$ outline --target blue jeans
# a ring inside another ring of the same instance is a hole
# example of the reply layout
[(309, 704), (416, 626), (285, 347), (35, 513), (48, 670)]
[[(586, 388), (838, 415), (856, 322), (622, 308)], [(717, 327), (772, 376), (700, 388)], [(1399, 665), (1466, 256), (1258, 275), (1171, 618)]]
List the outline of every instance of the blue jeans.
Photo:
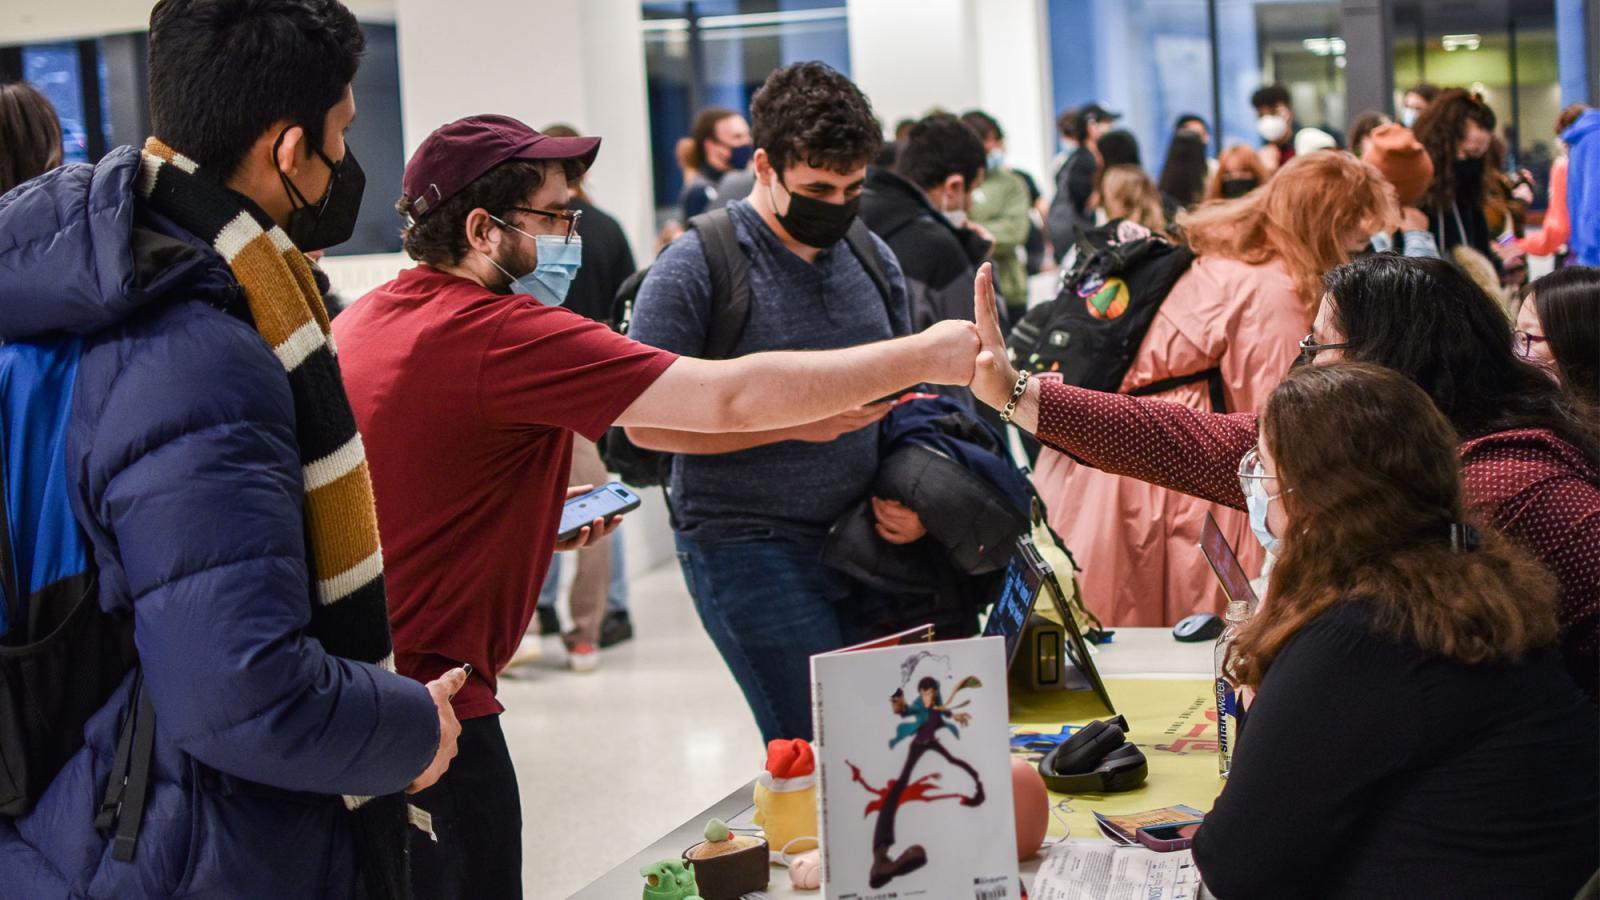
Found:
[(768, 533), (755, 539), (701, 543), (677, 535), (678, 559), (702, 624), (742, 690), (765, 740), (813, 737), (809, 656), (846, 647), (849, 639), (837, 613), (837, 606), (853, 593), (850, 580), (823, 565), (820, 560), (821, 542)]

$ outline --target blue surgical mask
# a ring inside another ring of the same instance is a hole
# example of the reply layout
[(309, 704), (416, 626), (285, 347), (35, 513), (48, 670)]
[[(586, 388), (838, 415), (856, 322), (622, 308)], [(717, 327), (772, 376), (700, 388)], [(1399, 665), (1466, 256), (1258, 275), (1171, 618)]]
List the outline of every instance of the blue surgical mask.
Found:
[(986, 156), (986, 167), (991, 171), (1000, 169), (1003, 165), (1005, 160), (1004, 150), (997, 148), (988, 152)]
[(1268, 553), (1276, 556), (1281, 548), (1281, 540), (1272, 534), (1268, 520), (1268, 511), (1272, 499), (1253, 490), (1246, 497), (1250, 523), (1253, 533)]
[(547, 306), (558, 306), (563, 303), (582, 262), (582, 239), (575, 235), (569, 240), (565, 236), (551, 235), (531, 235), (495, 217), (496, 222), (507, 229), (535, 241), (537, 260), (534, 270), (516, 277), (490, 258), (490, 262), (511, 280), (508, 288), (510, 292), (530, 296)]

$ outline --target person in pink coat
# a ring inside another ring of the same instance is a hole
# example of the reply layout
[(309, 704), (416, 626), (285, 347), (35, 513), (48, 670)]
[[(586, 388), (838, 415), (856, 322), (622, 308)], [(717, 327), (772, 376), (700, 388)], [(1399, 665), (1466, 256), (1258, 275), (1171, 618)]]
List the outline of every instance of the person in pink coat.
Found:
[[(1164, 301), (1122, 383), (1124, 393), (1150, 383), (1218, 368), (1228, 412), (1256, 411), (1295, 361), (1297, 342), (1307, 334), (1321, 296), (1320, 276), (1367, 246), (1373, 233), (1392, 231), (1400, 221), (1392, 190), (1375, 168), (1343, 152), (1317, 152), (1289, 161), (1263, 187), (1239, 199), (1210, 202), (1177, 218), (1197, 257)], [(1222, 612), (1225, 600), (1197, 546), (1207, 511), (1213, 515), (1252, 577), (1260, 571), (1264, 555), (1244, 513), (1129, 478), (1103, 473), (1047, 448), (1041, 454), (1033, 480), (1047, 507), (1051, 527), (1059, 533), (1084, 571), (1079, 576), (1086, 604), (1108, 626), (1163, 626), (1196, 612)], [(1156, 395), (1204, 411), (1211, 410), (1208, 385), (1203, 381)], [(1158, 445), (1142, 452), (1163, 453)]]

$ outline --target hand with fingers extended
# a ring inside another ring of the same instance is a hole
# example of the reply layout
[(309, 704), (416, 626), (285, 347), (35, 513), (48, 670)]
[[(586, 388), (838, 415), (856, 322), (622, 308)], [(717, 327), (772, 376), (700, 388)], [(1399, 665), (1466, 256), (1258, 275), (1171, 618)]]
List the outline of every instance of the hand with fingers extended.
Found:
[(434, 785), (444, 774), (457, 754), (461, 727), (451, 704), (451, 699), (466, 683), (468, 676), (466, 669), (458, 667), (429, 682), (425, 686), (435, 704), (439, 719), (440, 731), (439, 745), (432, 761), (406, 789), (406, 793), (414, 794)]
[[(598, 544), (623, 522), (623, 516), (614, 516), (608, 520), (597, 518), (589, 525), (583, 526), (577, 535), (566, 541), (557, 541), (554, 547), (555, 552), (573, 551)], [(566, 497), (567, 501), (595, 490), (594, 484), (568, 487)]]
[(1010, 398), (1019, 374), (1008, 358), (1000, 322), (993, 282), (992, 264), (986, 262), (980, 268), (975, 280), (974, 306), (980, 346), (971, 388), (977, 398), (988, 405), (997, 409), (1003, 408)]
[(872, 496), (870, 502), (875, 521), (875, 529), (879, 537), (891, 544), (902, 545), (913, 543), (927, 534), (927, 530), (916, 512), (896, 501)]
[(850, 409), (830, 417), (791, 429), (792, 439), (807, 442), (825, 443), (876, 424), (888, 414), (892, 407), (890, 403), (878, 402)]

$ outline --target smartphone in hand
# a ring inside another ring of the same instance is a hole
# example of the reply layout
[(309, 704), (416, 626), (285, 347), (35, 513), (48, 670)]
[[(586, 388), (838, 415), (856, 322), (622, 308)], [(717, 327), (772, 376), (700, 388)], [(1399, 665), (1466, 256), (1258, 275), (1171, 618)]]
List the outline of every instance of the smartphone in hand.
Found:
[(641, 505), (641, 498), (618, 482), (613, 482), (585, 494), (566, 500), (556, 541), (565, 542), (576, 538), (584, 527), (591, 526), (596, 519), (606, 520), (636, 510)]

